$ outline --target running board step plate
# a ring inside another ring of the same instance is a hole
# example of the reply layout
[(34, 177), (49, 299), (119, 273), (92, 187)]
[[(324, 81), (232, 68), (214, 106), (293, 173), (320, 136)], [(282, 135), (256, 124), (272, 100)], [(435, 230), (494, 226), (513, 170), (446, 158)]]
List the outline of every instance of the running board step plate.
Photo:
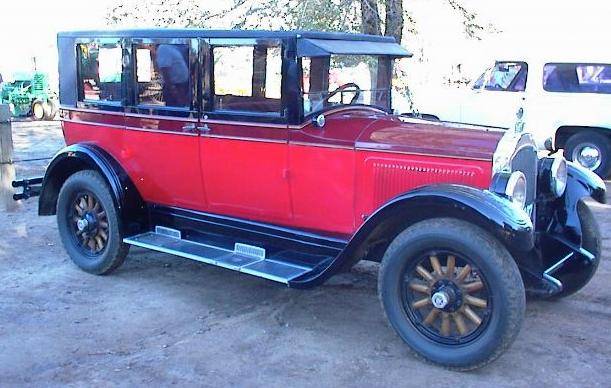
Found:
[(170, 236), (166, 233), (148, 232), (123, 239), (125, 243), (206, 263), (253, 275), (286, 284), (290, 281), (312, 270), (313, 269), (263, 257), (265, 252), (262, 248), (247, 246), (243, 244), (236, 244), (236, 250), (234, 251)]

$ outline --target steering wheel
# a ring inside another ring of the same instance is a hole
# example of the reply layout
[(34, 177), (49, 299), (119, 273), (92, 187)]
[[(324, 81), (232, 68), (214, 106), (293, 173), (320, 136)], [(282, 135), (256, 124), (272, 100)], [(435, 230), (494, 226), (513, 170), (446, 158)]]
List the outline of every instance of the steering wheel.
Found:
[(354, 88), (355, 96), (351, 99), (350, 104), (352, 104), (357, 101), (360, 96), (361, 92), (361, 90), (359, 86), (355, 83), (350, 82), (342, 85), (337, 88), (333, 91), (329, 93), (329, 95), (323, 100), (326, 102), (334, 96), (339, 93), (341, 93), (350, 88)]

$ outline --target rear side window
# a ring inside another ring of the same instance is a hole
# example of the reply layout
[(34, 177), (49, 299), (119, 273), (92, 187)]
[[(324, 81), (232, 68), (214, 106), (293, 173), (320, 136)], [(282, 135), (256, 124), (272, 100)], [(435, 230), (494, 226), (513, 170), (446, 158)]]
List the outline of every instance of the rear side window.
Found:
[(580, 93), (594, 93), (611, 94), (611, 64), (582, 64), (554, 63), (544, 65), (543, 86), (545, 90), (551, 92)]
[(213, 48), (214, 69), (213, 73), (214, 103), (216, 110), (237, 111), (280, 115), (281, 111), (282, 51), (280, 44), (275, 45), (258, 45), (218, 46)]
[(79, 66), (78, 72), (79, 96), (79, 100), (115, 102), (121, 102), (122, 98), (122, 47), (118, 44), (108, 44), (89, 43), (77, 45)]
[(135, 46), (136, 79), (137, 85), (137, 104), (183, 108), (189, 108), (192, 100), (190, 79), (189, 48), (187, 44), (145, 44)]

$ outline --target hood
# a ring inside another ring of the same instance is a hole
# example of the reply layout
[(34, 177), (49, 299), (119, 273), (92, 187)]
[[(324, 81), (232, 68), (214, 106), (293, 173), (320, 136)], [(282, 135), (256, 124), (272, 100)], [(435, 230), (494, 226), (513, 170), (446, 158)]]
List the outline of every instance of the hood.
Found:
[(367, 149), (379, 151), (400, 152), (436, 156), (463, 158), (492, 161), (497, 145), (506, 131), (498, 128), (484, 127), (444, 122), (429, 121), (388, 115), (380, 115), (373, 123), (363, 130), (357, 141), (356, 148), (361, 149)]

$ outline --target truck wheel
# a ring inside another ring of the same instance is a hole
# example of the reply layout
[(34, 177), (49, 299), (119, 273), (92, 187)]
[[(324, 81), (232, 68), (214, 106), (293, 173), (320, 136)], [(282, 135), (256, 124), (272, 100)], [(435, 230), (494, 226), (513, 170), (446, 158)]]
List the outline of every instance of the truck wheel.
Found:
[(387, 250), (382, 261), (379, 273), (378, 292), (386, 316), (397, 333), (418, 356), (430, 362), (457, 370), (470, 370), (484, 366), (499, 357), (511, 344), (520, 330), (525, 308), (525, 294), (524, 287), (517, 265), (505, 247), (485, 230), (466, 222), (454, 219), (440, 218), (420, 222), (406, 229), (396, 237)]
[(566, 151), (566, 157), (570, 160), (594, 172), (605, 179), (611, 172), (611, 140), (607, 137), (594, 131), (582, 131), (570, 137), (566, 143), (565, 147)]
[(579, 201), (577, 206), (578, 216), (580, 220), (582, 232), (582, 247), (593, 254), (596, 258), (591, 262), (578, 262), (574, 261), (564, 267), (560, 273), (555, 273), (553, 276), (562, 282), (563, 288), (561, 292), (551, 297), (552, 301), (566, 297), (575, 293), (584, 287), (591, 279), (595, 273), (600, 262), (601, 252), (601, 239), (600, 230), (591, 211), (583, 201)]
[(35, 101), (32, 105), (31, 110), (32, 114), (32, 118), (37, 121), (40, 121), (44, 119), (45, 115), (45, 109), (44, 105), (42, 101)]
[(130, 247), (122, 242), (121, 226), (116, 207), (109, 189), (104, 179), (96, 171), (84, 170), (71, 175), (65, 182), (60, 191), (57, 204), (57, 219), (60, 236), (66, 250), (74, 263), (86, 272), (99, 275), (110, 273), (122, 264)]

